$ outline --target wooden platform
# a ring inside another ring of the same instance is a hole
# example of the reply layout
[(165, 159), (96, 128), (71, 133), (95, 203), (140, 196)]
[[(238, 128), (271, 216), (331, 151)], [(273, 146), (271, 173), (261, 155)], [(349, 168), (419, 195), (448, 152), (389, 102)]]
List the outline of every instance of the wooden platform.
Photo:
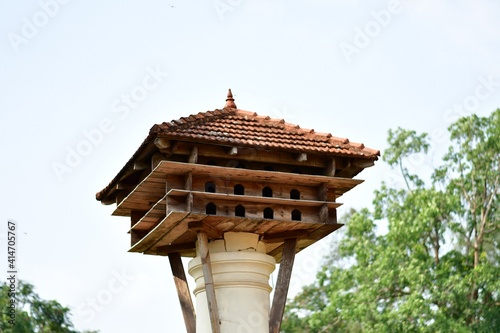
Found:
[[(341, 224), (328, 224), (278, 220), (236, 217), (232, 216), (223, 218), (219, 216), (181, 212), (171, 212), (162, 220), (144, 237), (130, 248), (129, 252), (136, 252), (155, 255), (168, 255), (172, 253), (179, 253), (183, 256), (194, 257), (197, 232), (200, 228), (212, 239), (222, 238), (222, 234), (229, 231), (238, 232), (249, 232), (261, 235), (261, 240), (266, 243), (266, 252), (274, 257), (279, 262), (281, 258), (283, 244), (286, 238), (294, 237), (298, 239), (297, 252), (310, 245), (341, 227)], [(138, 222), (132, 229), (141, 227)]]
[[(334, 200), (363, 181), (359, 180), (315, 175), (294, 174), (272, 171), (244, 169), (167, 161), (161, 161), (155, 169), (125, 197), (120, 199), (113, 215), (130, 216), (132, 221), (130, 231), (132, 240), (130, 252), (136, 252), (154, 255), (166, 255), (178, 253), (183, 256), (195, 256), (195, 246), (198, 231), (202, 231), (208, 235), (209, 239), (220, 239), (227, 231), (257, 233), (266, 244), (266, 252), (280, 262), (285, 239), (297, 238), (297, 252), (322, 238), (341, 227), (336, 218), (336, 210), (341, 204)], [(234, 194), (234, 186), (245, 186), (245, 194)], [(264, 196), (262, 190), (266, 187), (273, 188), (272, 196)], [(207, 192), (205, 187), (209, 183), (218, 189)], [(299, 196), (292, 199), (291, 191), (295, 191)], [(210, 204), (214, 212), (207, 210)]]
[(181, 176), (185, 177), (190, 173), (193, 178), (201, 178), (216, 179), (222, 181), (226, 181), (257, 182), (269, 184), (288, 184), (301, 185), (311, 187), (325, 186), (326, 189), (334, 192), (336, 198), (363, 182), (363, 180), (315, 175), (294, 174), (274, 171), (254, 170), (224, 167), (167, 161), (161, 161), (153, 171), (140, 183), (135, 188), (129, 195), (117, 201), (117, 206), (113, 214), (116, 216), (130, 216), (132, 210), (142, 210), (147, 211), (161, 198), (166, 195), (167, 185), (167, 176)]

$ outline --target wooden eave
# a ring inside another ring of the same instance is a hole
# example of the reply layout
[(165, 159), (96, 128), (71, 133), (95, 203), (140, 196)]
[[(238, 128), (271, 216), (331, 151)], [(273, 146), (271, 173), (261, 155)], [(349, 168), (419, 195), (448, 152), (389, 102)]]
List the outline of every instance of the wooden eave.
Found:
[(184, 175), (191, 173), (196, 176), (246, 181), (258, 181), (271, 184), (289, 183), (298, 184), (304, 184), (310, 186), (319, 186), (324, 184), (328, 188), (334, 190), (336, 197), (340, 197), (344, 193), (348, 191), (364, 181), (363, 180), (355, 179), (303, 174), (293, 174), (282, 172), (233, 168), (196, 164), (167, 161), (161, 161), (152, 172), (125, 197), (118, 203), (113, 215), (120, 216), (130, 216), (132, 210), (148, 210), (166, 194), (166, 181), (167, 175)]
[[(156, 154), (163, 154), (163, 159), (171, 158), (174, 156), (189, 156), (193, 147), (197, 147), (199, 157), (222, 159), (227, 159), (240, 160), (246, 162), (265, 163), (281, 165), (320, 168), (327, 168), (328, 158), (315, 154), (307, 154), (307, 160), (301, 161), (297, 158), (298, 152), (289, 152), (258, 149), (243, 147), (233, 147), (225, 145), (204, 144), (184, 141), (173, 141), (172, 146), (168, 149), (159, 149), (153, 144), (155, 137), (150, 139), (147, 145), (136, 155), (134, 160), (129, 161), (128, 167), (119, 172), (120, 178), (115, 178), (114, 183), (112, 182), (109, 187), (98, 193), (98, 200), (100, 200), (105, 204), (119, 203), (124, 196), (131, 192), (133, 188), (150, 175), (153, 165), (150, 157)], [(373, 160), (366, 159), (350, 158), (335, 156), (329, 156), (330, 159), (335, 159), (338, 168), (337, 172), (338, 178), (352, 178), (365, 168), (373, 165)], [(150, 166), (143, 170), (134, 168), (139, 162)], [(232, 148), (236, 148), (238, 153), (232, 156), (228, 153)], [(121, 198), (116, 196), (120, 193), (124, 193)]]

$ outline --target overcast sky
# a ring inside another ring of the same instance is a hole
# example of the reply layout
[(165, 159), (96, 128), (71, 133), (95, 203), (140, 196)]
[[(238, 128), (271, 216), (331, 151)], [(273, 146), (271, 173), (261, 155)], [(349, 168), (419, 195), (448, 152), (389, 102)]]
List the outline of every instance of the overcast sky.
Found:
[[(79, 1), (75, 0), (0, 1), (0, 110), (1, 114), (0, 261), (5, 273), (7, 220), (17, 220), (19, 277), (33, 284), (44, 299), (55, 299), (71, 309), (77, 329), (98, 329), (102, 332), (183, 332), (183, 322), (167, 258), (129, 253), (129, 218), (111, 217), (113, 206), (104, 206), (95, 200), (95, 193), (105, 187), (142, 143), (153, 124), (223, 107), (228, 87), (232, 89), (238, 107), (332, 134), (383, 151), (388, 129), (400, 127), (431, 133), (436, 158), (414, 158), (413, 165), (417, 172), (428, 173), (446, 146), (445, 128), (459, 116), (474, 113), (487, 116), (500, 105), (500, 3), (492, 0), (352, 1), (215, 0)], [(357, 176), (367, 181), (340, 198), (340, 215), (349, 207), (370, 206), (373, 190), (384, 180), (394, 183), (399, 180), (381, 161)], [(299, 254), (291, 286), (295, 292), (300, 284), (312, 281), (323, 254), (328, 251), (328, 240)]]

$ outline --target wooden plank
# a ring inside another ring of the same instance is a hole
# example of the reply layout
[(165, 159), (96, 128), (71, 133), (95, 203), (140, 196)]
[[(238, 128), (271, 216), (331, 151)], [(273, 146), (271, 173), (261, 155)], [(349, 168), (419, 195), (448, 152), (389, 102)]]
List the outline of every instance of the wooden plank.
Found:
[[(144, 211), (131, 211), (131, 226), (133, 226), (143, 217), (146, 212)], [(130, 230), (131, 238), (131, 246), (132, 246), (138, 242), (141, 238), (145, 236), (144, 232), (139, 232), (132, 230)]]
[[(216, 179), (226, 182), (244, 181), (248, 182), (266, 184), (294, 184), (298, 186), (318, 186), (324, 183), (329, 188), (335, 189), (336, 194), (339, 196), (364, 181), (355, 179), (293, 173), (272, 171), (244, 169), (185, 163), (161, 160), (154, 170), (129, 193), (125, 192), (118, 193), (116, 202), (118, 203), (117, 207), (113, 215), (126, 216), (129, 214), (131, 209), (150, 209), (146, 206), (148, 201), (155, 202), (165, 194), (165, 187), (161, 188), (161, 184), (165, 184), (167, 175), (174, 175), (181, 176), (186, 175), (189, 171), (193, 171), (193, 179), (201, 177)], [(185, 181), (183, 178), (181, 185), (167, 184), (169, 188), (183, 188)], [(158, 155), (156, 159), (161, 158)]]
[(193, 230), (199, 233), (203, 233), (212, 239), (222, 239), (223, 237), (223, 233), (219, 230), (206, 223), (196, 221), (194, 222), (189, 222), (188, 225), (188, 229)]
[(213, 278), (210, 256), (208, 248), (208, 239), (206, 234), (202, 232), (198, 232), (197, 237), (197, 241), (199, 253), (201, 260), (202, 267), (204, 278), (207, 301), (212, 330), (212, 333), (220, 333), (220, 322)]
[(295, 255), (295, 251), (297, 242), (297, 238), (285, 239), (282, 260), (280, 266), (276, 287), (273, 299), (272, 307), (270, 312), (269, 327), (269, 333), (279, 333), (280, 329), (286, 301)]
[(237, 232), (244, 232), (257, 233), (256, 230), (260, 228), (260, 223), (265, 220), (258, 218), (238, 217), (238, 219), (237, 224), (236, 222), (232, 231)]
[(157, 174), (151, 173), (141, 182), (125, 197), (117, 197), (117, 206), (112, 215), (125, 216), (129, 216), (131, 210), (149, 210), (151, 207), (150, 202), (155, 203), (164, 196), (166, 192), (165, 189), (166, 175), (161, 173)]
[[(287, 183), (283, 184), (273, 184), (258, 182), (244, 182), (236, 180), (222, 181), (218, 179), (199, 177), (193, 179), (193, 186), (191, 190), (205, 192), (205, 183), (208, 181), (212, 181), (216, 186), (216, 193), (235, 194), (235, 185), (241, 185), (244, 189), (244, 195), (249, 196), (262, 196), (262, 191), (264, 187), (270, 187), (273, 191), (273, 197), (287, 199), (291, 199), (290, 191), (295, 190), (300, 191), (300, 200), (317, 200), (317, 188), (313, 186), (307, 186)], [(328, 201), (336, 201), (334, 200), (325, 200)]]
[(270, 205), (283, 205), (297, 207), (320, 207), (326, 204), (331, 208), (337, 208), (341, 206), (341, 203), (309, 200), (284, 199), (282, 198), (270, 197), (239, 195), (221, 193), (217, 193), (194, 191), (189, 191), (176, 189), (172, 189), (167, 194), (168, 197), (186, 197), (191, 193), (194, 197), (207, 199), (207, 200), (243, 203), (247, 202), (250, 203)]
[(156, 223), (163, 219), (166, 215), (166, 196), (162, 198), (146, 212), (132, 225), (131, 230), (142, 229), (141, 226), (144, 222), (149, 223)]
[[(156, 252), (156, 248), (158, 247), (182, 243), (196, 242), (196, 232), (188, 230), (188, 226), (189, 222), (198, 221), (205, 221), (206, 216), (197, 214), (191, 214), (186, 215), (181, 221), (160, 239), (152, 246), (147, 249), (144, 253), (147, 254)], [(185, 214), (181, 212), (177, 212), (173, 214)]]
[(262, 239), (263, 242), (283, 242), (290, 238), (307, 238), (308, 236), (308, 231), (303, 229), (297, 229), (299, 230), (285, 231), (286, 232), (271, 233), (265, 234)]
[(274, 227), (274, 226), (276, 223), (276, 221), (275, 220), (263, 219), (259, 219), (257, 225), (256, 229), (255, 229), (254, 233), (261, 234), (261, 235), (264, 234)]
[[(203, 219), (203, 223), (204, 223), (220, 231), (222, 234), (226, 232), (232, 231), (239, 220), (237, 221), (232, 217), (228, 217), (218, 216), (208, 215)], [(241, 219), (243, 218), (238, 218)]]
[(164, 219), (152, 230), (129, 250), (129, 252), (143, 252), (155, 244), (160, 240), (180, 223), (185, 217), (189, 215), (188, 213), (184, 213), (172, 212)]
[(223, 178), (225, 179), (253, 181), (254, 182), (258, 181), (270, 183), (291, 183), (299, 185), (314, 186), (318, 186), (324, 183), (329, 187), (334, 187), (338, 189), (341, 194), (363, 182), (363, 180), (337, 177), (330, 177), (321, 175), (299, 174), (285, 172), (258, 170), (214, 166), (210, 165), (193, 164), (169, 161), (163, 160), (152, 173), (159, 172), (167, 174), (174, 174), (181, 175), (186, 173), (191, 170), (195, 176), (200, 176), (213, 177), (219, 179)]
[(196, 333), (196, 321), (195, 312), (184, 269), (181, 259), (180, 253), (170, 253), (168, 256), (177, 292), (183, 315), (187, 333)]

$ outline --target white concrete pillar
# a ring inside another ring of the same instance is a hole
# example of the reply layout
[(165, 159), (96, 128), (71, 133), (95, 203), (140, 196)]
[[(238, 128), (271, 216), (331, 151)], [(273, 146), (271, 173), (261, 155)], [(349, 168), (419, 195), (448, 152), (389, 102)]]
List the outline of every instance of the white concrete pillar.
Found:
[[(275, 259), (266, 254), (264, 243), (259, 241), (259, 235), (250, 233), (232, 232), (226, 232), (223, 240), (219, 240), (209, 243), (209, 247), (216, 297), (221, 325), (221, 333), (269, 333), (270, 293), (272, 289), (269, 283), (269, 278), (275, 267)], [(196, 285), (194, 292), (196, 300), (196, 333), (212, 333), (200, 256), (197, 256), (189, 262), (188, 270), (190, 275), (195, 279)]]

